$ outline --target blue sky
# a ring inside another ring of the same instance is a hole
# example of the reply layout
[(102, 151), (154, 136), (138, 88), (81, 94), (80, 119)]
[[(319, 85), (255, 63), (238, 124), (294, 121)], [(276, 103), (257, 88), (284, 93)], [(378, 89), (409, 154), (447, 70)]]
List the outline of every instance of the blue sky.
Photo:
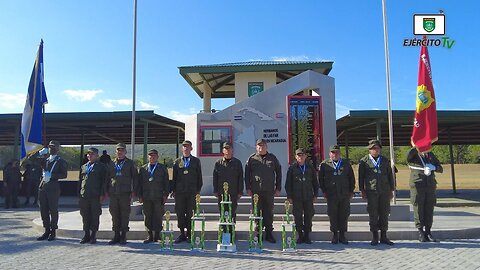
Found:
[[(236, 62), (254, 60), (334, 60), (334, 65), (330, 75), (336, 79), (337, 117), (347, 114), (350, 109), (387, 109), (381, 1), (290, 1), (276, 0), (250, 1), (186, 0), (180, 1), (138, 0), (137, 61), (137, 109), (153, 109), (159, 114), (180, 120), (186, 115), (198, 112), (202, 106), (202, 101), (179, 74), (177, 66)], [(133, 17), (133, 0), (57, 1), (23, 1), (1, 0), (0, 8), (0, 113), (22, 113), (29, 80), (40, 39), (44, 39), (45, 84), (49, 102), (46, 112), (99, 111), (131, 110)], [(480, 42), (478, 13), (480, 2), (473, 0), (464, 1), (438, 0), (387, 0), (387, 7), (391, 72), (392, 109), (414, 109), (420, 47), (403, 47), (403, 38), (413, 38), (412, 17), (414, 13), (437, 13), (440, 8), (446, 13), (446, 35), (455, 41), (453, 48), (429, 47), (438, 110), (480, 110), (480, 73), (477, 65), (480, 61), (478, 49)], [(213, 100), (212, 108), (221, 109), (232, 104), (232, 99)]]

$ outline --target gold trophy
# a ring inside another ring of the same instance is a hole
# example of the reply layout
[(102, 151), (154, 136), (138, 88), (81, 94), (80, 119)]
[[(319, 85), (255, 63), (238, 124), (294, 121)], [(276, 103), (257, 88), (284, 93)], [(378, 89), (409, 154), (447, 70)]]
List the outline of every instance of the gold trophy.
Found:
[[(283, 221), (282, 226), (282, 250), (284, 251), (293, 252), (291, 251), (296, 251), (296, 227), (295, 223), (291, 222), (290, 217), (289, 211), (291, 206), (290, 201), (286, 200), (284, 204), (285, 211), (285, 215), (282, 218)], [(286, 232), (289, 231), (291, 232)]]
[[(263, 222), (262, 211), (258, 212), (258, 204), (259, 198), (258, 194), (254, 194), (253, 197), (253, 214), (251, 210), (249, 218), (250, 223), (249, 232), (249, 251), (256, 252), (260, 252), (262, 251), (263, 243), (262, 239), (263, 227)], [(254, 226), (255, 222), (257, 224), (258, 228), (258, 232), (255, 231)]]
[(229, 186), (227, 182), (224, 182), (223, 186), (223, 190), (222, 199), (220, 203), (220, 219), (219, 223), (218, 236), (217, 251), (228, 252), (236, 252), (235, 237), (235, 223), (233, 222), (232, 207), (232, 202), (229, 194), (228, 193)]
[[(200, 194), (197, 194), (195, 198), (196, 204), (196, 209), (192, 212), (193, 215), (191, 219), (191, 235), (190, 239), (191, 243), (191, 250), (194, 251), (203, 251), (204, 249), (205, 227), (205, 217), (200, 215), (200, 203), (201, 199)], [(201, 228), (200, 235), (196, 235), (195, 229), (195, 225), (196, 221), (201, 222)]]
[(173, 235), (174, 231), (172, 230), (172, 226), (170, 222), (171, 215), (170, 211), (166, 211), (164, 215), (165, 219), (165, 226), (163, 226), (163, 228), (161, 232), (161, 243), (160, 241), (161, 250), (166, 251), (172, 251), (173, 249)]

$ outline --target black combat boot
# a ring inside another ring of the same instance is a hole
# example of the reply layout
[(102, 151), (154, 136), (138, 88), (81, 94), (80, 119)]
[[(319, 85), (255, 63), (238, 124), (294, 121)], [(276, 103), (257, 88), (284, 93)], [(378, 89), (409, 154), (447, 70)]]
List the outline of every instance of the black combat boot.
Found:
[(152, 231), (148, 231), (148, 235), (147, 239), (146, 239), (142, 242), (145, 244), (151, 243), (155, 240), (153, 240), (153, 235)]
[(57, 230), (53, 229), (51, 231), (50, 229), (50, 234), (47, 240), (50, 241), (54, 241), (56, 238), (56, 231)]
[(273, 234), (271, 230), (267, 230), (269, 231), (266, 231), (266, 236), (265, 240), (271, 243), (276, 243), (276, 239), (273, 236)]
[(121, 231), (119, 244), (122, 245), (126, 245), (127, 243), (126, 231)]
[(372, 231), (372, 239), (370, 244), (373, 246), (377, 246), (379, 242), (379, 240), (378, 231)]
[(339, 240), (338, 232), (335, 231), (335, 233), (334, 231), (332, 237), (331, 242), (333, 244), (338, 244)]
[(388, 245), (394, 245), (394, 243), (388, 239), (387, 234), (385, 230), (382, 230), (381, 233), (380, 243), (382, 243)]
[(423, 228), (418, 228), (418, 238), (420, 242), (425, 242), (429, 241), (427, 239), (424, 231)]
[(438, 242), (438, 240), (434, 238), (433, 237), (431, 233), (431, 228), (429, 227), (425, 227), (425, 237), (428, 243), (429, 242)]
[(42, 241), (48, 239), (48, 238), (50, 234), (50, 230), (46, 228), (45, 227), (45, 231), (39, 238), (38, 236), (37, 241)]
[(340, 231), (339, 234), (339, 242), (345, 245), (347, 245), (348, 244), (348, 240), (346, 238), (345, 233), (344, 231)]
[(305, 231), (304, 236), (304, 240), (303, 238), (304, 243), (308, 244), (312, 244), (312, 242), (310, 238), (309, 233), (308, 231)]
[(90, 242), (90, 234), (89, 229), (88, 231), (84, 231), (84, 235), (82, 239), (80, 240), (80, 244), (84, 244), (88, 242)]
[(112, 240), (108, 242), (109, 245), (113, 245), (119, 243), (120, 239), (120, 231), (115, 231), (114, 234), (114, 236)]
[(174, 242), (176, 244), (183, 242), (187, 240), (185, 234), (184, 229), (180, 229), (180, 234), (176, 239)]
[(160, 239), (160, 232), (158, 231), (156, 231), (154, 232), (154, 236), (153, 240), (154, 242), (158, 242)]
[(296, 243), (299, 244), (303, 243), (304, 237), (303, 232), (301, 231), (297, 231), (298, 236), (297, 241)]
[(90, 244), (95, 244), (96, 242), (96, 231), (92, 231), (90, 237)]

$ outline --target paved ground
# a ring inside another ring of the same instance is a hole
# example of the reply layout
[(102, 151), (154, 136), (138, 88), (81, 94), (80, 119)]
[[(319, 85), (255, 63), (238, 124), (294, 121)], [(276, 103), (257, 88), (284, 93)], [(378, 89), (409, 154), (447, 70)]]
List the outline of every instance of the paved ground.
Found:
[[(282, 253), (279, 249), (279, 244), (275, 245), (268, 244), (262, 254), (253, 254), (243, 251), (233, 254), (220, 254), (214, 251), (214, 242), (207, 242), (207, 252), (189, 252), (186, 244), (178, 246), (176, 251), (168, 253), (159, 252), (157, 245), (145, 245), (139, 241), (131, 241), (125, 246), (107, 246), (103, 240), (96, 245), (79, 245), (78, 239), (64, 238), (51, 242), (38, 242), (33, 239), (38, 236), (38, 232), (32, 229), (32, 220), (40, 215), (35, 209), (23, 209), (17, 212), (5, 210), (0, 211), (0, 269), (116, 269), (120, 267), (131, 269), (257, 269), (386, 269), (480, 269), (480, 240), (456, 240), (422, 244), (415, 241), (398, 241), (394, 247), (379, 246), (373, 249), (367, 242), (354, 242), (347, 246), (330, 244), (326, 242), (317, 242), (309, 246), (301, 246), (297, 253)], [(240, 241), (238, 250), (246, 250), (246, 242)]]

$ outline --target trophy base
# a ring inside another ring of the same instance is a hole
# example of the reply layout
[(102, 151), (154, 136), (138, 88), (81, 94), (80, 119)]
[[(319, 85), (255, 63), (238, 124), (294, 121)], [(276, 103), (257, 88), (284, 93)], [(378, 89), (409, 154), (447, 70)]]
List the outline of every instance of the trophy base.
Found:
[(217, 251), (220, 252), (235, 252), (237, 251), (236, 246), (235, 244), (225, 245), (221, 244), (217, 244)]
[(294, 248), (286, 248), (281, 251), (285, 252), (294, 252), (298, 251)]

